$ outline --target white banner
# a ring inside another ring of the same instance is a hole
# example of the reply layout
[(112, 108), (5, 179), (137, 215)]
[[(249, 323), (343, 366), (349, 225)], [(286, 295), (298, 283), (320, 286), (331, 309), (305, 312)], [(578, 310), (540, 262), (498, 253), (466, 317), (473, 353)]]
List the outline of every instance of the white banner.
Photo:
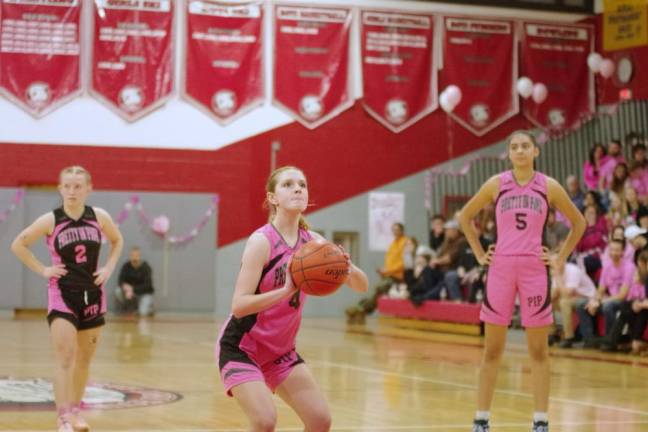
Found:
[(387, 251), (389, 245), (394, 239), (392, 232), (392, 226), (395, 222), (404, 223), (404, 214), (405, 194), (400, 192), (373, 192), (369, 194), (369, 251)]

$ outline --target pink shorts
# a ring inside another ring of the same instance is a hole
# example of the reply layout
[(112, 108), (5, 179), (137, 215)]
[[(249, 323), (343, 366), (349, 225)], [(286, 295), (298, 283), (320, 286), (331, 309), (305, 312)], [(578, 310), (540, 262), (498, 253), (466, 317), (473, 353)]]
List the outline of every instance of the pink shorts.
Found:
[(246, 382), (257, 381), (264, 382), (272, 392), (286, 379), (294, 367), (299, 364), (304, 362), (297, 352), (293, 350), (271, 361), (265, 363), (260, 366), (252, 360), (241, 350), (237, 348), (223, 349), (222, 346), (219, 355), (219, 363), (223, 365), (220, 371), (221, 377), (227, 396), (232, 396), (231, 389), (236, 386)]
[(511, 322), (516, 295), (519, 295), (522, 327), (541, 327), (549, 325), (553, 322), (551, 303), (549, 269), (538, 256), (504, 256), (498, 255), (493, 257), (488, 272), (485, 294), (480, 313), (480, 318), (483, 322), (499, 325), (508, 326)]

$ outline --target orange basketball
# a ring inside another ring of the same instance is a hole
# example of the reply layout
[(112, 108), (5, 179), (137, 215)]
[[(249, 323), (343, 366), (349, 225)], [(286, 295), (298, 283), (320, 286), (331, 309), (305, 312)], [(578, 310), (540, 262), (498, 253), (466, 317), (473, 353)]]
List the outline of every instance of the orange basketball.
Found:
[(348, 274), (350, 266), (341, 248), (325, 240), (317, 239), (308, 242), (301, 246), (291, 259), (290, 268), (292, 279), (296, 287), (308, 294), (316, 296), (323, 296), (331, 294), (339, 288), (345, 280)]

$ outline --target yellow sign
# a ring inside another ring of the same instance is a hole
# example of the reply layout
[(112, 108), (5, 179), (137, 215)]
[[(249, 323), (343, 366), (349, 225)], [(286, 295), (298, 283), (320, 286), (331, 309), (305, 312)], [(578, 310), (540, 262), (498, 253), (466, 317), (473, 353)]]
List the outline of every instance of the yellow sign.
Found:
[(603, 50), (608, 51), (617, 50), (644, 45), (648, 45), (648, 0), (604, 0), (603, 27)]

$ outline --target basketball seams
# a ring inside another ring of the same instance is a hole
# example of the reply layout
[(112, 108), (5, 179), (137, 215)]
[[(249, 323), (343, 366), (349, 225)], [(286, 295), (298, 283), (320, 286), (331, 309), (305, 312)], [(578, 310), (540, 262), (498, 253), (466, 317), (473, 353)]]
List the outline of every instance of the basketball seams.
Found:
[(337, 264), (347, 264), (349, 263), (345, 260), (340, 260), (342, 261), (336, 261), (332, 262), (322, 263), (311, 265), (307, 267), (304, 267), (302, 263), (301, 269), (302, 271), (312, 269), (319, 267), (326, 267), (331, 266)]
[[(349, 263), (342, 253), (340, 248), (329, 242), (325, 241), (315, 241), (314, 244), (305, 244), (292, 255), (290, 266), (290, 271), (297, 288), (303, 290), (306, 294), (319, 296), (329, 295), (342, 285), (339, 277), (344, 271), (348, 271), (349, 267)], [(332, 269), (333, 273), (328, 274), (328, 269)]]
[[(312, 250), (307, 254), (299, 256), (298, 258), (302, 259), (302, 260), (314, 254), (323, 248), (329, 246), (329, 244), (327, 243), (323, 243), (317, 248), (313, 250)], [(296, 252), (299, 253), (299, 252), (300, 251)]]

